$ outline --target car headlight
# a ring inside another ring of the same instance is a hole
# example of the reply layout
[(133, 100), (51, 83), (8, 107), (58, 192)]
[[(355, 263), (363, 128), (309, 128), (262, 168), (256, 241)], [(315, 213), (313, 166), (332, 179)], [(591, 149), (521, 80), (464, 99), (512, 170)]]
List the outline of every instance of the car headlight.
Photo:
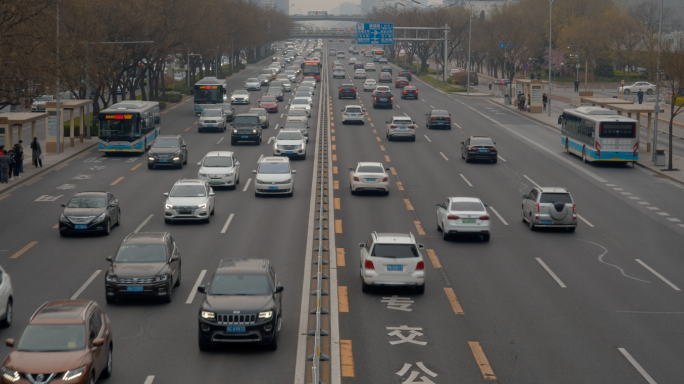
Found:
[(214, 319), (215, 317), (215, 313), (210, 311), (202, 311), (201, 314), (202, 318), (207, 319)]
[(268, 319), (272, 318), (273, 314), (273, 311), (264, 311), (260, 312), (258, 317), (261, 318)]
[(254, 128), (252, 131), (253, 134), (256, 134), (257, 132), (256, 128), (255, 130)]
[(207, 204), (201, 204), (197, 206), (199, 207), (197, 208), (201, 209), (205, 209), (207, 206)]
[(256, 179), (255, 182), (257, 184), (264, 184), (264, 182), (262, 180), (258, 179)]
[(165, 205), (166, 209), (173, 209), (174, 207), (174, 206), (170, 204), (167, 204)]
[(113, 275), (107, 275), (106, 277), (106, 281), (109, 282), (117, 282), (118, 280), (117, 276)]
[(167, 275), (161, 275), (159, 276), (155, 276), (154, 281), (157, 282), (166, 281), (167, 279)]
[(69, 223), (69, 220), (63, 215), (65, 214), (61, 214), (59, 220), (62, 222)]
[(237, 129), (233, 129), (233, 134), (237, 134), (238, 132), (238, 130)]
[(203, 173), (200, 172), (199, 175), (201, 177), (207, 177), (207, 174)]
[(291, 178), (286, 180), (282, 183), (287, 184), (292, 182), (292, 179)]
[(63, 381), (69, 381), (77, 378), (81, 376), (85, 373), (86, 368), (84, 365), (83, 367), (65, 372), (62, 378)]
[(93, 223), (97, 223), (102, 221), (104, 220), (106, 216), (106, 212), (104, 212), (93, 220)]
[(3, 365), (2, 369), (3, 377), (11, 382), (15, 382), (19, 380), (20, 379), (20, 375), (17, 371), (6, 368)]
[(150, 156), (148, 159), (148, 160), (153, 161), (154, 161), (154, 157)]

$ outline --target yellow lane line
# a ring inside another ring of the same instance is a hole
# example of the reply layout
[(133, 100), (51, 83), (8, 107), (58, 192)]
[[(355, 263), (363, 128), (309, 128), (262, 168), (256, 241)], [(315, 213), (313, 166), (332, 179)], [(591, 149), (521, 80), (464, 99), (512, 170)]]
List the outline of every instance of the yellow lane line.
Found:
[(59, 166), (54, 169), (56, 171), (60, 170), (68, 166), (70, 164), (66, 163), (64, 164), (63, 164)]
[(434, 268), (442, 268), (442, 266), (434, 250), (432, 249), (427, 249), (427, 253), (432, 263)]
[(497, 380), (497, 379), (486, 357), (479, 342), (468, 342), (477, 363), (483, 375), (484, 379), (489, 380)]
[(53, 229), (58, 229), (59, 228), (59, 224), (55, 224), (52, 228)]
[(88, 151), (86, 152), (85, 152), (82, 154), (76, 157), (76, 158), (80, 158), (79, 159), (89, 155), (91, 153)]
[(371, 131), (375, 134), (377, 134), (377, 131), (374, 129)]
[(334, 198), (334, 208), (337, 209), (341, 209), (341, 205), (340, 198)]
[(193, 123), (193, 125), (197, 125), (199, 123), (197, 121)]
[(133, 171), (137, 169), (141, 166), (142, 166), (142, 163), (140, 163), (136, 165), (132, 168), (131, 167), (131, 171)]
[(347, 287), (345, 286), (338, 286), (338, 300), (339, 312), (342, 313), (348, 313), (349, 311), (348, 296)]
[(17, 252), (10, 257), (11, 259), (15, 259), (19, 257), (37, 244), (38, 244), (38, 241), (32, 241), (27, 245)]
[(390, 157), (387, 155), (384, 156), (386, 162), (391, 162)]
[(369, 121), (371, 121), (371, 118), (369, 117), (366, 119)]
[(414, 224), (417, 230), (418, 234), (423, 236), (427, 234), (426, 233), (424, 230), (422, 225), (420, 221), (414, 221)]
[(385, 147), (382, 145), (380, 145), (380, 149), (381, 151), (385, 151)]
[(331, 141), (335, 142), (336, 141), (336, 137), (335, 136), (331, 136)]
[(453, 290), (453, 288), (449, 287), (444, 287), (444, 290), (452, 308), (452, 309), (456, 315), (463, 315), (464, 313), (459, 301), (456, 296)]
[(336, 190), (340, 189), (339, 188), (339, 181), (335, 180), (333, 182), (333, 188)]
[(399, 190), (401, 191), (405, 190), (404, 189), (402, 182), (398, 181), (396, 183)]
[(403, 199), (406, 206), (407, 210), (413, 211), (414, 209), (409, 199)]
[(337, 161), (337, 155), (335, 154), (332, 155), (332, 160), (335, 161)]
[(342, 220), (335, 219), (335, 233), (339, 234), (343, 233)]
[(395, 169), (393, 168), (395, 167), (390, 167), (391, 174), (393, 175), (397, 175), (397, 173)]
[(342, 377), (354, 377), (354, 367), (352, 351), (352, 345), (351, 340), (340, 340), (341, 366), (342, 373)]
[(186, 132), (190, 130), (191, 129), (193, 128), (191, 127), (189, 127), (185, 129)]
[(377, 142), (381, 142), (381, 139), (380, 138), (376, 136), (376, 140)]
[(334, 121), (334, 117), (332, 115), (330, 118), (331, 121)]
[[(335, 127), (334, 122), (332, 122), (330, 123), (331, 127), (334, 127), (334, 125)], [(334, 133), (334, 129), (332, 129), (332, 133)]]
[[(26, 186), (34, 184), (39, 181), (43, 179), (43, 177), (38, 177), (24, 184), (26, 185)], [(64, 164), (67, 165), (69, 164)]]
[(335, 129), (331, 129), (331, 133), (335, 133)]
[(334, 143), (332, 146), (332, 150), (336, 150), (336, 146)]
[(337, 259), (337, 265), (338, 267), (342, 267), (346, 266), (346, 264), (344, 248), (338, 248), (336, 249)]
[(338, 174), (338, 168), (337, 166), (333, 166), (333, 174)]
[(12, 195), (10, 194), (6, 194), (2, 196), (0, 196), (0, 201), (5, 199), (10, 196)]
[[(372, 123), (369, 124), (371, 125), (369, 126), (374, 127), (374, 124)], [(374, 129), (374, 133), (377, 133), (375, 131)]]
[(115, 180), (115, 181), (110, 184), (111, 185), (116, 185), (126, 177), (119, 177), (119, 178)]

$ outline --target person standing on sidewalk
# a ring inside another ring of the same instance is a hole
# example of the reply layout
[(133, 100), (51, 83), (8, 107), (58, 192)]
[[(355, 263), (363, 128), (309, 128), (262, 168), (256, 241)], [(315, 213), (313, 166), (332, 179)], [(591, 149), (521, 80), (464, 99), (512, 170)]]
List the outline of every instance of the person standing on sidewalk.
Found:
[(546, 110), (547, 103), (548, 101), (548, 97), (546, 93), (544, 93), (542, 98), (543, 104), (543, 110)]
[(8, 156), (10, 160), (9, 161), (8, 176), (7, 176), (10, 181), (13, 179), (13, 176), (16, 164), (15, 161), (15, 156), (14, 149), (10, 149), (6, 156)]
[(643, 99), (644, 94), (642, 90), (640, 89), (637, 94), (638, 99), (638, 103), (642, 105)]
[(38, 141), (37, 142), (37, 137), (34, 137), (33, 141), (31, 142), (30, 147), (32, 150), (32, 159), (33, 165), (37, 168), (40, 163), (40, 167), (42, 167), (42, 150), (40, 145)]
[(574, 85), (574, 91), (577, 92), (578, 92), (580, 82), (578, 81), (580, 80), (575, 80)]
[(10, 158), (4, 151), (4, 146), (0, 146), (0, 183), (8, 183), (8, 179), (10, 162)]
[(22, 160), (20, 165), (19, 170), (20, 173), (24, 173), (23, 166), (24, 155), (24, 151), (23, 140), (19, 140), (18, 145), (22, 154), (21, 160)]
[(23, 151), (20, 144), (16, 143), (13, 149), (14, 151), (14, 177), (19, 178), (21, 178), (20, 173), (20, 171), (23, 165)]

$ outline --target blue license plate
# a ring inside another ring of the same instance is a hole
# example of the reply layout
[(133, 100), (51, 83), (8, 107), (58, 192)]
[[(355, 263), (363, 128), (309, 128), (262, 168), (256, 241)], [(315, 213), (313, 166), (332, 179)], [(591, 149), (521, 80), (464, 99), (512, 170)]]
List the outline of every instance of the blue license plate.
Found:
[(271, 190), (278, 190), (278, 187), (276, 186), (269, 186), (268, 189)]
[(385, 102), (389, 99), (383, 98), (381, 98), (380, 100), (381, 102)]
[(83, 230), (87, 229), (87, 225), (75, 225), (75, 229), (79, 230)]
[(242, 139), (246, 139), (249, 137), (247, 136), (241, 136)]
[(167, 159), (159, 159), (159, 163), (160, 162), (164, 163), (170, 161)]
[(291, 151), (287, 151), (284, 153), (288, 154), (292, 154), (295, 152)]
[(403, 271), (403, 266), (401, 265), (387, 265), (387, 270), (390, 271)]
[(227, 326), (226, 328), (226, 332), (229, 333), (245, 333), (246, 329), (246, 327), (244, 326)]
[(553, 223), (553, 221), (551, 220), (542, 220), (541, 223), (541, 225), (552, 225)]
[(446, 123), (437, 123), (440, 125), (444, 125)]
[(486, 152), (489, 150), (487, 149), (479, 149), (479, 152)]
[(207, 124), (207, 127), (212, 127), (215, 125), (211, 124)]
[(404, 130), (408, 129), (405, 127), (400, 127), (399, 129)]
[(365, 180), (369, 182), (373, 182), (377, 180), (376, 178), (366, 178)]
[(126, 288), (127, 292), (143, 292), (143, 287), (141, 286), (127, 286)]

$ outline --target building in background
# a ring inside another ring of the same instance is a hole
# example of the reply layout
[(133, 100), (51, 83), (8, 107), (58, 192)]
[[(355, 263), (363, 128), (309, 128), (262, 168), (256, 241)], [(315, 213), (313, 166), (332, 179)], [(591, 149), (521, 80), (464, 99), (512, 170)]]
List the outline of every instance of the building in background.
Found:
[(249, 0), (254, 4), (266, 9), (274, 9), (280, 12), (284, 13), (289, 14), (289, 9), (290, 7), (289, 0)]
[[(518, 0), (473, 0), (472, 6), (474, 14), (480, 17), (487, 17), (493, 12), (501, 8), (506, 4)], [(466, 0), (443, 0), (443, 7), (455, 5), (460, 5), (466, 8), (470, 8), (470, 2)]]

